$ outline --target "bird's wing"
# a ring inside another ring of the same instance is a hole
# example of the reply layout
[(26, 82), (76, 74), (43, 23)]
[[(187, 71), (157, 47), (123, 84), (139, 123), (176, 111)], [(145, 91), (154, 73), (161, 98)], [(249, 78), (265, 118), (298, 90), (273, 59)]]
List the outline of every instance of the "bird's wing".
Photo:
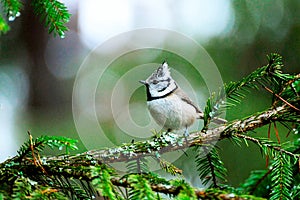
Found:
[(178, 88), (175, 92), (175, 94), (179, 96), (181, 99), (182, 100), (187, 103), (194, 107), (197, 113), (203, 113), (198, 107), (189, 97), (182, 89)]
[[(185, 102), (189, 104), (195, 108), (197, 113), (199, 113), (198, 117), (199, 119), (203, 119), (204, 115), (205, 114), (201, 111), (202, 110), (198, 108), (183, 90), (179, 89), (178, 88), (175, 92), (175, 94), (176, 94)], [(227, 120), (221, 118), (215, 117), (212, 119), (212, 123), (213, 122), (217, 124), (223, 124), (227, 123)]]

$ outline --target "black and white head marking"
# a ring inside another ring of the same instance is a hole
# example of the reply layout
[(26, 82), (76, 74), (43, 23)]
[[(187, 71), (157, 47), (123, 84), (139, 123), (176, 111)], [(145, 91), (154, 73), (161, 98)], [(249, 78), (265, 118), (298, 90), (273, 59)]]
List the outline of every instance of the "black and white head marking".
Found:
[(173, 93), (178, 87), (176, 83), (171, 76), (170, 73), (167, 62), (163, 62), (161, 66), (150, 76), (145, 80), (147, 81), (139, 81), (142, 83), (147, 87), (147, 101), (151, 101), (156, 99), (163, 98)]

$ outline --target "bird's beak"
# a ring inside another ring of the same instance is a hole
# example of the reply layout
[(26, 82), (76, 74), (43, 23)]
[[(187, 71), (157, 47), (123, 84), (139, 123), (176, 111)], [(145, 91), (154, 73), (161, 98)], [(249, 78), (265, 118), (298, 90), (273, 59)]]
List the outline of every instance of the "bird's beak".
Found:
[(144, 85), (146, 85), (146, 81), (142, 80), (139, 81), (139, 82)]

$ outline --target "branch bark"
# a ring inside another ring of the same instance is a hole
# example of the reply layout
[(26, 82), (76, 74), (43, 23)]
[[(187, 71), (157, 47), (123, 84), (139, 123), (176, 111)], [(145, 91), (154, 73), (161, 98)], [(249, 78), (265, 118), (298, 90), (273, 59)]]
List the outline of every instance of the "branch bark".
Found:
[[(58, 162), (64, 162), (69, 165), (79, 165), (102, 164), (107, 164), (117, 162), (122, 162), (137, 159), (141, 157), (159, 155), (167, 152), (179, 150), (194, 146), (211, 144), (212, 143), (230, 137), (235, 134), (241, 134), (250, 131), (268, 124), (272, 121), (276, 121), (281, 120), (280, 116), (294, 111), (287, 105), (283, 105), (283, 106), (272, 108), (263, 112), (251, 116), (241, 120), (237, 120), (227, 124), (211, 129), (194, 133), (185, 138), (174, 134), (163, 135), (159, 137), (155, 137), (151, 140), (144, 141), (127, 144), (114, 148), (98, 150), (92, 150), (72, 156), (47, 157), (44, 161), (49, 162), (53, 161)], [(90, 157), (89, 161), (81, 158), (86, 158)]]
[[(194, 190), (197, 197), (197, 198), (202, 199), (211, 199), (230, 200), (245, 200), (250, 198), (245, 198), (228, 193), (222, 193), (217, 191), (213, 192), (205, 190), (195, 189)], [(167, 185), (159, 184), (151, 184), (151, 189), (156, 192), (165, 194), (170, 195), (178, 195), (181, 189), (180, 185), (179, 187)], [(129, 188), (131, 187), (129, 182), (128, 182), (126, 178), (119, 179), (115, 178), (112, 178), (111, 181), (115, 186), (120, 186), (125, 188)]]

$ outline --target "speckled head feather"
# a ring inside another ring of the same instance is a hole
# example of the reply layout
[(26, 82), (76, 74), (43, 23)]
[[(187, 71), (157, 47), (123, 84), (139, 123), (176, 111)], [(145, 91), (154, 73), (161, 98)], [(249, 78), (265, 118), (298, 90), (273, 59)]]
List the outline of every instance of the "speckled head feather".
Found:
[[(171, 76), (169, 68), (167, 62), (163, 62), (161, 66), (159, 66), (159, 67), (156, 71), (155, 70), (153, 74), (146, 79), (146, 83), (156, 82), (157, 81), (162, 80), (169, 78), (171, 78)], [(155, 82), (154, 80), (155, 80), (156, 80)]]
[(178, 88), (176, 83), (175, 82), (172, 78), (170, 72), (167, 62), (163, 62), (158, 68), (158, 69), (153, 72), (145, 81), (139, 81), (147, 87), (147, 100), (149, 101), (164, 97), (170, 94), (175, 90)]

